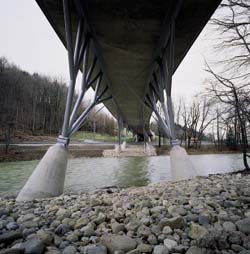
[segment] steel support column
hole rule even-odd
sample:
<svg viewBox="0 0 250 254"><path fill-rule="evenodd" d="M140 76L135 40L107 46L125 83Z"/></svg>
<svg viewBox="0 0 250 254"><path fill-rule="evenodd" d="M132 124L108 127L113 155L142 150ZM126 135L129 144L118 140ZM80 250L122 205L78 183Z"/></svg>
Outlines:
<svg viewBox="0 0 250 254"><path fill-rule="evenodd" d="M153 111L157 118L161 130L165 137L170 138L171 146L170 154L171 168L173 180L179 180L193 178L196 174L194 168L184 148L180 147L179 141L176 138L173 106L171 97L172 79L174 68L175 46L175 19L181 4L182 0L177 0L175 3L175 10L166 18L165 23L166 30L161 40L162 44L161 52L156 60L156 62L144 101L147 107L148 107Z"/></svg>
<svg viewBox="0 0 250 254"><path fill-rule="evenodd" d="M37 198L45 198L60 195L63 191L65 175L67 165L68 147L71 135L81 128L90 113L96 105L112 98L107 85L104 85L103 72L102 72L98 57L92 47L91 32L87 27L83 15L78 15L78 27L75 39L73 37L70 10L73 6L73 2L68 0L63 0L63 4L66 38L68 55L69 75L69 83L64 118L61 135L57 138L57 143L48 149L48 150L36 168L17 197L17 201L25 201ZM80 115L79 113L82 101L86 92L95 82L95 96L89 106ZM73 99L75 90L76 80L80 70L80 65L82 68L82 77L81 90L75 103L73 106ZM91 57L88 56L92 53Z"/></svg>

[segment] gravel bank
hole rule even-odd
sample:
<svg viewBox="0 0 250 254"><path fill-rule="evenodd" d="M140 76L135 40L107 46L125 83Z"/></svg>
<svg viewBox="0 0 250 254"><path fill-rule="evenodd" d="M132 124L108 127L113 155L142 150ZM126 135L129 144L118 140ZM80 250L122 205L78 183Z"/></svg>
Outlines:
<svg viewBox="0 0 250 254"><path fill-rule="evenodd" d="M250 175L215 175L207 178L199 177L193 180L174 183L167 182L138 188L101 190L90 193L68 194L56 198L18 204L12 199L0 199L0 253L38 253L55 254L59 253L68 254L82 253L87 254L118 254L127 253L131 254L150 253L158 254L181 253L194 254L211 253L220 253L224 254L231 253L250 254Z"/></svg>

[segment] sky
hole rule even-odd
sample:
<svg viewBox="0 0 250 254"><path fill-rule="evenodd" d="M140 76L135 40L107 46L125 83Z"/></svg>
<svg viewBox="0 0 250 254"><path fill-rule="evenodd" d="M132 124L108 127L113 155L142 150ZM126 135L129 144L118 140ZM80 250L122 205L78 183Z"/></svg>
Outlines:
<svg viewBox="0 0 250 254"><path fill-rule="evenodd" d="M66 51L56 34L34 0L13 0L3 1L0 2L0 29L1 33L0 42L0 56L4 56L11 62L17 65L22 69L31 73L36 72L46 75L56 77L65 81L69 79L67 59ZM181 98L188 102L191 101L194 95L202 91L204 80L210 75L204 71L204 58L209 59L213 53L213 35L208 25L194 44L174 75L172 93L174 102Z"/></svg>

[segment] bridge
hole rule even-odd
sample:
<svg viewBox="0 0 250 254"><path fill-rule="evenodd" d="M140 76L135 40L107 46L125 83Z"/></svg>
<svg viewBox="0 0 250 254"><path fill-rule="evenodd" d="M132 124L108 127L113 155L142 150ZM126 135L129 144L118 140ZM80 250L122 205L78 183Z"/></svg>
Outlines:
<svg viewBox="0 0 250 254"><path fill-rule="evenodd" d="M192 166L184 149L179 146L176 138L174 124L174 116L171 98L172 76L198 36L222 0L132 0L111 0L107 1L89 0L36 0L39 6L67 50L68 54L69 72L70 79L62 132L58 139L56 144L49 149L17 197L18 201L42 197L56 196L62 194L67 161L67 148L69 144L71 135L81 128L93 108L102 102L117 119L119 128L119 138L123 127L128 128L142 140L148 141L150 116L154 113L164 135L170 138L172 146L171 162L174 172L180 171L177 175L186 175L185 179L191 177ZM86 92L91 86L95 92L93 100L84 111L80 113L80 106ZM77 101L73 104L73 97L77 75L82 75L81 88ZM184 168L188 168L190 172L186 174Z"/></svg>

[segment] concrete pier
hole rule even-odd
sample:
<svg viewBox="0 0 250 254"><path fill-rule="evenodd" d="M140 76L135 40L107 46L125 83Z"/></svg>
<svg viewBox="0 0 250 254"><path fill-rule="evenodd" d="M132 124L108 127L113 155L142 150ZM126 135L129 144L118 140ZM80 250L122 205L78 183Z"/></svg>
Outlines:
<svg viewBox="0 0 250 254"><path fill-rule="evenodd" d="M35 199L51 197L61 195L63 192L65 176L67 166L68 154L68 150L62 145L56 144L51 146L46 153L35 169L30 177L17 197L16 201L27 201Z"/></svg>
<svg viewBox="0 0 250 254"><path fill-rule="evenodd" d="M171 166L172 180L175 181L185 180L194 178L197 174L192 162L191 162L190 158L185 149L178 145L174 145L170 151L170 160Z"/></svg>

